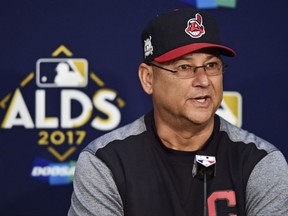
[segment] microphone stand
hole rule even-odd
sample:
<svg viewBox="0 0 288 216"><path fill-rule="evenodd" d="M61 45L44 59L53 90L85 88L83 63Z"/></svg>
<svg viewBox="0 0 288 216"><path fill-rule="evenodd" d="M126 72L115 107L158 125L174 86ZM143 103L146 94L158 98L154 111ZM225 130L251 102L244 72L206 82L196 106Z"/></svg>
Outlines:
<svg viewBox="0 0 288 216"><path fill-rule="evenodd" d="M207 216L207 182L206 169L204 169L204 216Z"/></svg>
<svg viewBox="0 0 288 216"><path fill-rule="evenodd" d="M216 174L216 160L215 156L209 156L204 153L200 152L202 153L199 152L199 154L195 156L194 162L192 170L192 177L195 178L202 180L203 180L204 186L204 210L203 208L204 212L203 215L206 216L208 215L207 200L207 180L211 180Z"/></svg>

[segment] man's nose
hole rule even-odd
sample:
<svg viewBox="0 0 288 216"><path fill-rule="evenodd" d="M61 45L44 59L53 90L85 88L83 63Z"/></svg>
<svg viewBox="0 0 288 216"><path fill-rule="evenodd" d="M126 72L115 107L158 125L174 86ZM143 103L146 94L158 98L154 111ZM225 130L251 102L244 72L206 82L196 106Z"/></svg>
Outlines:
<svg viewBox="0 0 288 216"><path fill-rule="evenodd" d="M194 73L195 76L193 82L193 86L204 87L206 87L210 85L210 81L207 75L204 67L197 67L199 68L195 68L195 73L194 71L195 75Z"/></svg>

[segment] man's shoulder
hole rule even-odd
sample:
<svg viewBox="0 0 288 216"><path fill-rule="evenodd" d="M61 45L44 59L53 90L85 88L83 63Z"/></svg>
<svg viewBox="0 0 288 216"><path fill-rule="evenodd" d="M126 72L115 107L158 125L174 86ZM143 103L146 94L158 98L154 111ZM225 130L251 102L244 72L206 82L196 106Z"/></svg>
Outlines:
<svg viewBox="0 0 288 216"><path fill-rule="evenodd" d="M228 122L222 118L220 116L220 132L225 132L228 136L231 141L236 143L237 142L241 142L241 143L249 145L249 144L253 144L258 148L256 149L267 151L265 152L270 153L278 150L275 146L266 140L262 138L261 138L253 133L246 130L242 128L240 128Z"/></svg>
<svg viewBox="0 0 288 216"><path fill-rule="evenodd" d="M93 154L95 154L97 150L101 149L108 145L110 143L117 141L122 141L132 136L138 135L146 131L146 126L144 120L145 116L141 116L141 117L132 122L114 130L103 135L95 139L84 148L83 151L87 151Z"/></svg>

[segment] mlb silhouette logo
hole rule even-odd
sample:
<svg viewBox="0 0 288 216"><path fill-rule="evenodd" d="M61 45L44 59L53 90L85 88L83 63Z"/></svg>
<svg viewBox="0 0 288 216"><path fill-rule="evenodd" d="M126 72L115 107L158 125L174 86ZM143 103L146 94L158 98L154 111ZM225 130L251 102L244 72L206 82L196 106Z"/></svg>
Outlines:
<svg viewBox="0 0 288 216"><path fill-rule="evenodd" d="M39 87L51 87L55 88L66 87L83 87L87 86L88 82L88 64L86 59L81 58L77 59L73 58L58 59L54 59L39 59L36 64L36 82Z"/></svg>
<svg viewBox="0 0 288 216"><path fill-rule="evenodd" d="M196 161L206 167L208 167L216 163L216 159L215 156L198 155L197 155L195 157Z"/></svg>

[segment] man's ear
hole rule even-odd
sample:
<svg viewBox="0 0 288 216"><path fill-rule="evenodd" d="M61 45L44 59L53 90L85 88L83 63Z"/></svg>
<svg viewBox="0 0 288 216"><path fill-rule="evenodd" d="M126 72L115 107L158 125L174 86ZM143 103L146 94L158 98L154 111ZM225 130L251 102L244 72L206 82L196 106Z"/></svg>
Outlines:
<svg viewBox="0 0 288 216"><path fill-rule="evenodd" d="M139 66L138 70L138 74L140 81L142 85L143 90L148 94L151 95L153 91L152 87L153 77L153 73L152 68L148 65L144 63L141 63Z"/></svg>

